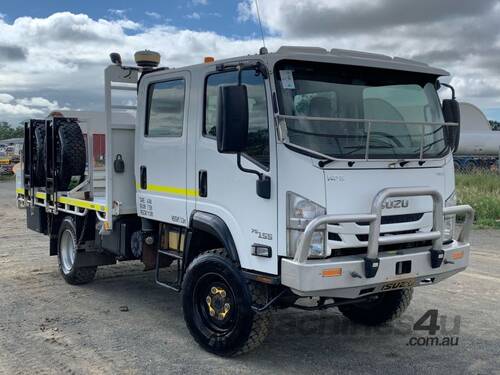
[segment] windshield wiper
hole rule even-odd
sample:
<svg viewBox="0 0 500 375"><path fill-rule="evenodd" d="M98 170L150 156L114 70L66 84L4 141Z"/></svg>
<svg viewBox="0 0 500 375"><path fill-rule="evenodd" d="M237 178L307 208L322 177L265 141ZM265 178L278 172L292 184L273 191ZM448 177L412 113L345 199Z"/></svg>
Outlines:
<svg viewBox="0 0 500 375"><path fill-rule="evenodd" d="M346 146L343 148L352 148L352 150L345 154L342 154L343 157L346 156L350 155L355 152L366 147L366 145L358 145L356 146ZM337 160L327 159L323 159L318 162L318 166L323 167ZM393 147L389 145L382 145L380 146L370 146L370 148L377 149L387 149L391 148L392 149ZM352 167L355 163L355 161L349 161L348 163L349 167Z"/></svg>
<svg viewBox="0 0 500 375"><path fill-rule="evenodd" d="M327 161L337 161L336 159L332 158L325 154L306 148L287 142L282 142L286 145L285 146L300 153L310 156L314 158L321 159L320 161L326 162Z"/></svg>
<svg viewBox="0 0 500 375"><path fill-rule="evenodd" d="M318 166L322 168L335 161L337 160L327 159L323 159L318 162Z"/></svg>

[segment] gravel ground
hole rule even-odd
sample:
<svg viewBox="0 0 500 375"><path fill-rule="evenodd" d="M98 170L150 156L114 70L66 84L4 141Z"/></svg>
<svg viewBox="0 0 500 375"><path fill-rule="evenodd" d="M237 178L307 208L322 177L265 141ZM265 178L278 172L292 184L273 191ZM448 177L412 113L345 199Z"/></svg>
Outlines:
<svg viewBox="0 0 500 375"><path fill-rule="evenodd" d="M66 284L59 275L55 257L48 257L48 238L26 230L24 212L15 207L13 182L0 182L0 374L115 374L174 373L184 374L231 373L251 374L326 373L447 373L500 374L500 276L500 231L477 230L473 234L473 253L470 267L458 275L434 286L416 289L413 302L401 319L387 326L370 330L351 324L336 310L324 312L304 312L290 309L275 313L274 331L257 351L234 359L224 359L208 354L199 348L189 334L183 320L179 294L155 286L152 272L142 272L141 263L131 262L100 268L94 283L77 287ZM459 337L456 346L409 346L412 337L427 336L425 331L412 331L413 324L429 309L438 309L441 330L436 335L440 340L445 336Z"/></svg>

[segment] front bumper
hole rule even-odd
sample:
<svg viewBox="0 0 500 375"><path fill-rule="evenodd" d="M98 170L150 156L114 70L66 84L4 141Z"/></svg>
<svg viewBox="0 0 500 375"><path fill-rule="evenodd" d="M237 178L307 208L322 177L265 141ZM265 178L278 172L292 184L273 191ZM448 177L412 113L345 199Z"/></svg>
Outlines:
<svg viewBox="0 0 500 375"><path fill-rule="evenodd" d="M439 192L433 189L423 187L421 188L388 188L379 192L373 201L371 213L360 215L327 215L316 218L307 226L300 239L294 259L282 259L281 268L281 282L297 294L303 296L317 296L347 298L355 298L383 291L436 283L466 268L468 264L470 248L469 236L473 221L474 212L470 206L456 206L443 208L443 201ZM367 252L366 256L348 256L317 260L309 260L308 255L312 234L320 227L330 224L356 221L368 222L370 226ZM380 229L382 206L385 199L394 196L431 196L433 200L433 226L432 231L380 237ZM444 217L451 215L465 215L465 223L457 240L445 246L442 239ZM432 240L432 247L411 249L379 253L379 245L399 243Z"/></svg>
<svg viewBox="0 0 500 375"><path fill-rule="evenodd" d="M344 298L356 298L386 290L391 290L411 286L420 286L433 284L443 280L465 269L469 261L470 245L454 241L453 243L443 246L444 254L444 260L440 268L432 268L429 250L424 248L416 249L409 249L396 252L388 252L379 254L379 269L375 276L371 278L364 277L364 259L358 256L349 256L333 258L322 260L311 260L301 264L291 259L282 259L282 271L281 282L292 289L294 293L303 296L318 296ZM396 275L397 263L411 260L411 271L408 273ZM342 268L341 275L331 277L327 276L329 270ZM455 259L459 254L461 259Z"/></svg>

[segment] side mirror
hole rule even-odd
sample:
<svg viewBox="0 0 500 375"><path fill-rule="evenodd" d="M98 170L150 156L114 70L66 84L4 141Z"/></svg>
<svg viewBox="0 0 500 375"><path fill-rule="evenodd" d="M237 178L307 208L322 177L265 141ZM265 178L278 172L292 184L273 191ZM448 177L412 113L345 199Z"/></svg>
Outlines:
<svg viewBox="0 0 500 375"><path fill-rule="evenodd" d="M449 122L458 123L458 126L446 126L444 132L447 143L450 147L453 153L457 150L459 144L460 134L460 107L458 101L454 99L443 99L442 106L443 114L445 122Z"/></svg>
<svg viewBox="0 0 500 375"><path fill-rule="evenodd" d="M247 147L249 119L248 98L246 86L240 85L235 86L220 86L218 96L218 109L216 126L217 142L218 151L222 153L236 153L243 152Z"/></svg>
<svg viewBox="0 0 500 375"><path fill-rule="evenodd" d="M445 122L449 122L460 123L460 109L458 101L454 99L444 99L442 103L443 114Z"/></svg>

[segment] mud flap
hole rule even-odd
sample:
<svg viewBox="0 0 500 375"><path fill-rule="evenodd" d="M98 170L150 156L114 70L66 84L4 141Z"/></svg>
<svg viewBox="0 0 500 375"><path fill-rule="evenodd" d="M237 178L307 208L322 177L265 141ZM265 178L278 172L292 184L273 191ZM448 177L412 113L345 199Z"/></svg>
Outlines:
<svg viewBox="0 0 500 375"><path fill-rule="evenodd" d="M77 268L90 267L94 266L111 265L116 264L116 260L114 256L107 254L99 252L93 251L88 252L78 252L75 260L74 267Z"/></svg>
<svg viewBox="0 0 500 375"><path fill-rule="evenodd" d="M27 228L40 233L47 234L47 216L44 208L36 206L31 207L27 205L26 210L26 216Z"/></svg>
<svg viewBox="0 0 500 375"><path fill-rule="evenodd" d="M144 271L154 270L156 267L157 255L157 251L153 245L148 245L143 242L142 247L142 256L141 260L144 265ZM172 259L168 259L165 257L160 257L160 267L158 268L163 268L168 267L172 263Z"/></svg>
<svg viewBox="0 0 500 375"><path fill-rule="evenodd" d="M144 265L144 271L147 271L155 269L156 265L156 261L157 253L153 246L149 245L148 245L143 242L142 245L142 256L141 260Z"/></svg>
<svg viewBox="0 0 500 375"><path fill-rule="evenodd" d="M56 234L50 234L49 250L49 254L50 256L54 256L58 255L58 235Z"/></svg>

